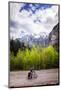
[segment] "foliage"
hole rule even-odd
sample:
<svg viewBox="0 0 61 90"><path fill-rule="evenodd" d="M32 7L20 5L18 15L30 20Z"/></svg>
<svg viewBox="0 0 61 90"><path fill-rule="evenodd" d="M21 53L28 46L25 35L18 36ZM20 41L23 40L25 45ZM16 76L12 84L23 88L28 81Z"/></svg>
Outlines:
<svg viewBox="0 0 61 90"><path fill-rule="evenodd" d="M58 68L59 64L58 65L59 62L58 57L58 53L53 46L50 46L42 48L41 46L39 47L33 46L31 49L27 48L24 50L19 49L16 56L15 57L12 51L10 54L10 70L28 70L32 67L35 67L33 68L38 70L41 69L57 68Z"/></svg>
<svg viewBox="0 0 61 90"><path fill-rule="evenodd" d="M19 49L21 48L23 50L26 48L23 42L21 42L18 40L17 39L15 40L11 39L13 40L10 40L10 51L13 52L14 56L16 56Z"/></svg>

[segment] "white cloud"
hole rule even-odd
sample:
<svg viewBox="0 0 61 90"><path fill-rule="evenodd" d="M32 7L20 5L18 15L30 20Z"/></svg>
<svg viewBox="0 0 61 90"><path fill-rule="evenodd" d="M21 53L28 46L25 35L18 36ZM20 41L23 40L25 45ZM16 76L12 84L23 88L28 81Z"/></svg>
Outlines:
<svg viewBox="0 0 61 90"><path fill-rule="evenodd" d="M22 6L24 6L24 3L10 3L10 19L14 19L15 21L17 14L18 14L20 9L21 9Z"/></svg>
<svg viewBox="0 0 61 90"><path fill-rule="evenodd" d="M10 32L12 33L10 34L12 38L12 36L15 38L20 37L20 34L22 30L29 34L34 34L32 33L39 34L41 32L46 32L47 35L50 31L51 31L55 24L56 25L58 22L58 6L53 6L50 8L36 10L35 14L32 14L32 12L30 9L29 12L25 10L24 10L21 12L19 12L20 8L25 4L20 3L22 4L18 3L13 3L11 4L10 5L10 19L14 21L18 22L19 26L18 24L18 29L15 29L13 26L14 31L14 32ZM10 31L12 31L12 28L10 28ZM36 20L36 24L34 21L34 20ZM42 21L41 22L37 21L38 20ZM15 33L14 33L15 31L17 32Z"/></svg>

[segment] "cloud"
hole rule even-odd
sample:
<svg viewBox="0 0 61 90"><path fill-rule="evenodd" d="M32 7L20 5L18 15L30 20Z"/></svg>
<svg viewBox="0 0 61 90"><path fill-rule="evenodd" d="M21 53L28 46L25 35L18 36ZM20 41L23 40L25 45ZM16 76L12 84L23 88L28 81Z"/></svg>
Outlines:
<svg viewBox="0 0 61 90"><path fill-rule="evenodd" d="M10 6L10 19L11 23L10 30L10 37L19 38L20 38L22 33L20 32L22 31L26 33L24 34L39 34L43 32L46 32L44 33L49 34L53 28L55 24L56 25L58 22L58 6L54 5L51 6L47 8L47 6L44 7L46 8L40 8L40 6L37 6L40 4L36 4L34 5L30 4L31 9L30 7L28 12L26 9L23 9L20 13L20 9L26 5L22 3L11 3ZM34 14L32 10L35 10L35 14ZM43 4L42 6L44 6Z"/></svg>
<svg viewBox="0 0 61 90"><path fill-rule="evenodd" d="M23 5L24 7L24 3L10 3L10 19L15 19L17 15L19 13L20 7L21 9Z"/></svg>

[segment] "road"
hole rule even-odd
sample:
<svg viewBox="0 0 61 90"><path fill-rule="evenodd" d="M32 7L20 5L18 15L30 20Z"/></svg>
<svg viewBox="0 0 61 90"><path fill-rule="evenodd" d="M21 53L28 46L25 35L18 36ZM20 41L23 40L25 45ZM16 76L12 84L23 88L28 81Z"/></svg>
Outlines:
<svg viewBox="0 0 61 90"><path fill-rule="evenodd" d="M58 76L58 69L49 69L47 70L40 70L36 71L36 72L38 76L36 79L34 79L28 80L27 77L29 71L11 71L10 74L10 87L17 87L26 86L30 86L43 85L47 85L51 84L49 85L54 84L58 84L59 83Z"/></svg>

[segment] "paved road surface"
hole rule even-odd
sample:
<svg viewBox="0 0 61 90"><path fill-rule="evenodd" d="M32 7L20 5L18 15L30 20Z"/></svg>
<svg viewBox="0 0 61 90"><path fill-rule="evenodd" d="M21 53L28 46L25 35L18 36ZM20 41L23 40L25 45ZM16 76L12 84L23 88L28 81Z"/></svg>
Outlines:
<svg viewBox="0 0 61 90"><path fill-rule="evenodd" d="M14 71L10 72L10 87L16 87L25 86L29 86L42 85L56 84L58 84L58 69L50 69L46 70L42 70L36 71L36 72L38 76L36 79L29 80L27 79L27 75L29 71Z"/></svg>

